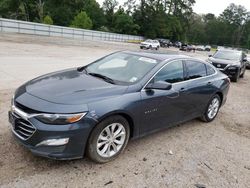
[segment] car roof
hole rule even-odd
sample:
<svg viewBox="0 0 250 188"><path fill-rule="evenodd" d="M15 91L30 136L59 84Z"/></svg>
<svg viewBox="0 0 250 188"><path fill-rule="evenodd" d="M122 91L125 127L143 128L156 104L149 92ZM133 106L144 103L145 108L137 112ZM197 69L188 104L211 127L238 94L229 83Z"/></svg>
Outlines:
<svg viewBox="0 0 250 188"><path fill-rule="evenodd" d="M176 54L172 54L158 53L142 52L136 51L138 52L132 51L122 51L129 54L137 55L149 58L155 59L160 61L164 61L169 59L182 58L190 58L189 56Z"/></svg>

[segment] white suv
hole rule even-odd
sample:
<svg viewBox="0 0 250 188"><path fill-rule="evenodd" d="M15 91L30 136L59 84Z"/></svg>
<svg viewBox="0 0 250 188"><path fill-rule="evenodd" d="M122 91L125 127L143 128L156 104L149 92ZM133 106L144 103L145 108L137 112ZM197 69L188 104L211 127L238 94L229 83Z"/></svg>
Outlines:
<svg viewBox="0 0 250 188"><path fill-rule="evenodd" d="M153 40L149 39L145 41L140 43L140 48L143 49L154 49L158 50L160 46L160 44L158 40Z"/></svg>

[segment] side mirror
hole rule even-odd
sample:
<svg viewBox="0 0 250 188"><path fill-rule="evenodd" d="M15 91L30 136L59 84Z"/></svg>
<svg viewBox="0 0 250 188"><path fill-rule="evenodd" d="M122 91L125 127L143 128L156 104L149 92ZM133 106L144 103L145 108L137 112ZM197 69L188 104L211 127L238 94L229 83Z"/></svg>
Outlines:
<svg viewBox="0 0 250 188"><path fill-rule="evenodd" d="M209 56L208 54L208 57L212 57L211 53Z"/></svg>
<svg viewBox="0 0 250 188"><path fill-rule="evenodd" d="M151 89L166 90L170 90L172 88L172 84L171 84L167 82L162 81L158 81L154 83L150 83L144 88L147 89Z"/></svg>
<svg viewBox="0 0 250 188"><path fill-rule="evenodd" d="M247 58L245 56L243 59L243 62L247 62Z"/></svg>

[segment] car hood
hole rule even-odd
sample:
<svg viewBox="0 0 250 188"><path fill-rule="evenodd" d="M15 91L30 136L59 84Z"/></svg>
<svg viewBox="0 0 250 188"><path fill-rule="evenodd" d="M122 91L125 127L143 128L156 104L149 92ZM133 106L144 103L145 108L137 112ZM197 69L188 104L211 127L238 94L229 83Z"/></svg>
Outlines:
<svg viewBox="0 0 250 188"><path fill-rule="evenodd" d="M126 90L128 86L124 86L116 85L109 83L99 78L94 77L78 71L75 69L68 69L70 70L65 70L45 75L32 80L25 84L21 90L24 92L16 92L20 95L25 92L30 95L43 100L53 103L68 105L72 105L87 104L92 101L100 100L105 98L119 95L123 94Z"/></svg>
<svg viewBox="0 0 250 188"><path fill-rule="evenodd" d="M239 64L240 62L236 60L229 60L221 59L210 57L209 60L210 61L214 63L229 64Z"/></svg>

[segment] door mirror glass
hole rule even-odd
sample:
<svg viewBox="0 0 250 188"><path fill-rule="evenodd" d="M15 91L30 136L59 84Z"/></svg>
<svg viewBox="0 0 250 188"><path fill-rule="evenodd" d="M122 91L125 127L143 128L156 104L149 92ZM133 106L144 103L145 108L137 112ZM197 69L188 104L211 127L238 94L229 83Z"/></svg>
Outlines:
<svg viewBox="0 0 250 188"><path fill-rule="evenodd" d="M144 88L146 89L150 89L151 91L151 89L166 90L170 90L172 88L172 84L171 84L167 82L161 81L156 81L158 82L150 83Z"/></svg>

